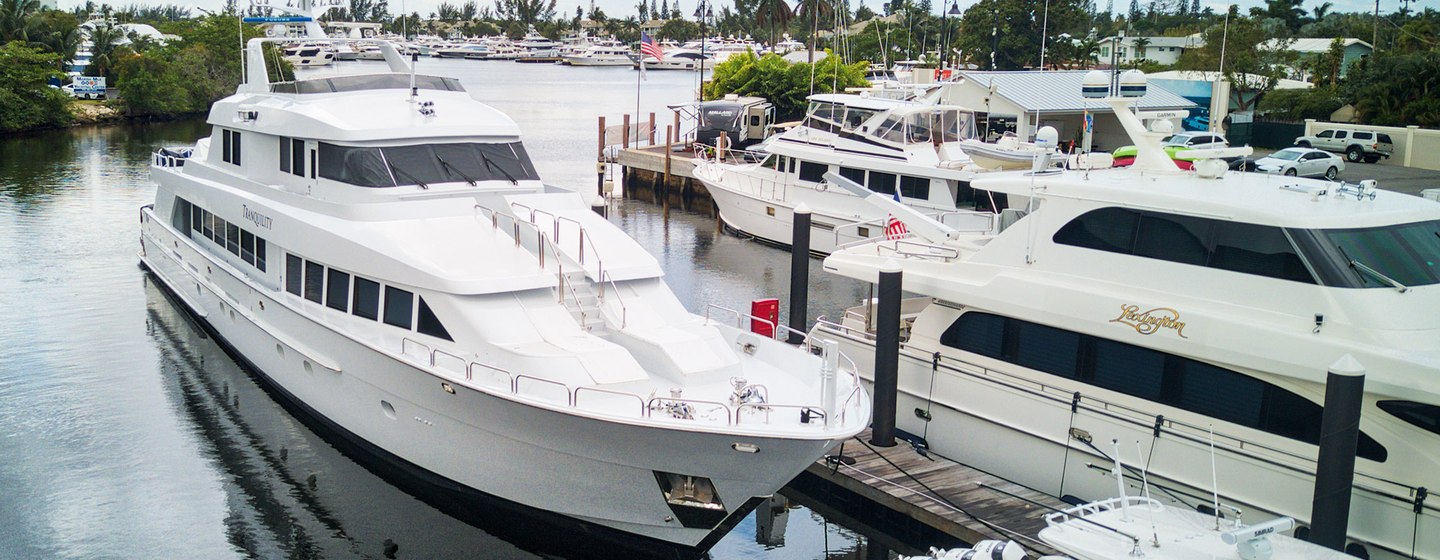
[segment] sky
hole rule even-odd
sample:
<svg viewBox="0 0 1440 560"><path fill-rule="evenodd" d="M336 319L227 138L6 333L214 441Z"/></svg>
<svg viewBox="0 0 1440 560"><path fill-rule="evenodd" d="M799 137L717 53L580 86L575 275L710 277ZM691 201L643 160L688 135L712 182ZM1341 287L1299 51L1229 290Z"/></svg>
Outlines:
<svg viewBox="0 0 1440 560"><path fill-rule="evenodd" d="M222 7L224 0L95 0L99 3L109 3L113 5L171 5L194 6L214 11ZM419 12L423 17L436 9L443 0L388 0L391 13L399 13L403 3L405 13ZM594 4L601 8L607 15L624 17L634 14L637 0L594 0ZM1333 12L1372 12L1375 7L1374 0L1329 0ZM1238 4L1242 13L1247 11L1251 6L1263 5L1263 0L1238 0L1231 2L1215 0L1201 0L1201 5L1222 13L1229 4ZM558 0L557 11L562 14L573 14L575 6L582 6L587 10L592 0ZM1411 8L1418 11L1427 8L1440 9L1440 0L1420 0L1411 2ZM1380 0L1381 13L1393 13L1400 5L1400 0ZM853 7L861 3L878 12L883 0L850 0ZM85 0L58 0L59 7L67 10L79 5L83 5ZM682 13L691 14L698 0L679 0L682 7ZM1129 0L1114 0L1114 9L1118 12L1128 9ZM1307 11L1327 0L1305 0L1303 6ZM958 2L962 11L979 0L953 0ZM933 0L936 16L941 12L941 0ZM1108 0L1096 0L1098 6L1103 10ZM475 0L483 6L494 0ZM465 0L448 0L453 4L461 4ZM718 5L730 0L710 0ZM241 5L247 4L249 0L240 0ZM1143 6L1150 0L1141 0ZM786 0L793 4L796 0Z"/></svg>

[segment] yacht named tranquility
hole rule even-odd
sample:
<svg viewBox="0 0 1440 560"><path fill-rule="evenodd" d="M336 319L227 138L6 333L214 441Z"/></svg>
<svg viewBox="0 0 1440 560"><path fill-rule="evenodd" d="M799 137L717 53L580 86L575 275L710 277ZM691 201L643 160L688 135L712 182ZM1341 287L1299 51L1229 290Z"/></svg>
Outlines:
<svg viewBox="0 0 1440 560"><path fill-rule="evenodd" d="M904 238L859 243L834 252L824 262L824 270L873 283L887 266L902 271L904 291L921 296L902 303L898 427L924 439L935 452L1044 491L1087 501L1115 496L1110 442L1144 450L1138 469L1125 481L1138 487L1145 469L1155 499L1180 509L1219 509L1228 517L1288 516L1305 524L1311 513L1327 371L1348 354L1366 370L1348 534L1350 553L1364 558L1440 558L1440 507L1426 496L1440 480L1440 203L1377 189L1371 180L1358 185L1227 171L1218 149L1193 171L1180 171L1158 145L1171 122L1157 118L1148 133L1122 97L1109 103L1142 153L1131 168L1110 168L1107 154L1073 158L1070 170L991 172L972 181L978 197L1006 200L1011 220L996 214L988 231L960 231L911 216ZM862 303L811 336L837 340L868 376L874 364L873 307Z"/></svg>
<svg viewBox="0 0 1440 560"><path fill-rule="evenodd" d="M869 421L870 405L852 364L830 345L804 352L748 329L765 321L712 305L703 317L688 312L666 285L656 260L597 213L580 194L540 183L513 120L470 97L456 79L418 75L391 43L379 42L389 72L269 83L261 47L269 39L253 39L246 49L247 78L235 94L214 104L208 119L213 134L190 147L165 149L154 155L155 203L142 209L141 263L214 337L288 400L367 454L407 473L448 497L507 502L547 517L607 528L640 546L688 550L707 548L749 511L838 442L859 432Z"/></svg>

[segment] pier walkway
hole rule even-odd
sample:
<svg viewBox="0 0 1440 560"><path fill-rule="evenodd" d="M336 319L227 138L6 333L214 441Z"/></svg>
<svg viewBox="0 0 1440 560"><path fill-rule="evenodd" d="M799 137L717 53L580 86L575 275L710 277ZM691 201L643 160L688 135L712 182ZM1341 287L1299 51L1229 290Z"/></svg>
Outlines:
<svg viewBox="0 0 1440 560"><path fill-rule="evenodd" d="M886 527L901 533L925 534L925 528L934 529L968 543L986 539L1014 540L1036 556L1058 554L1055 550L1037 539L1036 535L1044 526L1043 516L1050 511L1038 504L1058 509L1070 507L1059 499L932 453L924 457L902 440L895 447L881 448L869 444L870 433L868 429L855 437L845 441L828 455L810 466L801 476L806 486L815 487L818 481L831 487L825 491L841 501L858 499L884 507L898 516L886 525L904 524L910 519L926 528ZM842 452L855 462L830 460ZM912 543L924 550L926 543Z"/></svg>

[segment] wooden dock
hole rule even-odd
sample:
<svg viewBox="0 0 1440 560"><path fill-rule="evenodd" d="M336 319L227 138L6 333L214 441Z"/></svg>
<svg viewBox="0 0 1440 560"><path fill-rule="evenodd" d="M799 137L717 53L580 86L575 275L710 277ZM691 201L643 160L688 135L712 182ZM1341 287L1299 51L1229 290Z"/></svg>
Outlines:
<svg viewBox="0 0 1440 560"><path fill-rule="evenodd" d="M1036 503L1060 510L1070 506L1054 497L931 453L926 458L904 441L891 448L879 448L869 444L870 433L867 429L809 467L797 482L812 492L825 492L837 502L860 500L884 507L889 512L881 523L886 531L923 538L930 528L970 544L983 539L1014 540L1035 555L1052 555L1058 552L1035 537L1044 526L1043 516L1050 511ZM853 464L829 460L843 449L843 455L855 460ZM931 543L912 543L922 550ZM938 542L932 546L948 546Z"/></svg>
<svg viewBox="0 0 1440 560"><path fill-rule="evenodd" d="M684 210L715 214L714 204L704 184L692 177L694 152L687 150L671 150L664 143L649 146L620 149L615 157L615 163L621 166L623 187L626 198L644 201L667 207L678 207Z"/></svg>

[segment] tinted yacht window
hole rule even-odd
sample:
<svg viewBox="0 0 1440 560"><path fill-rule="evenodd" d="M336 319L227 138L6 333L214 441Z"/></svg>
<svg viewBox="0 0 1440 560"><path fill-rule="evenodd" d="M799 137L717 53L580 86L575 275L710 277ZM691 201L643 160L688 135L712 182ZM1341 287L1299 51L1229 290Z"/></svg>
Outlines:
<svg viewBox="0 0 1440 560"><path fill-rule="evenodd" d="M303 282L302 259L295 255L287 253L285 273L286 277L286 291L297 296L301 296Z"/></svg>
<svg viewBox="0 0 1440 560"><path fill-rule="evenodd" d="M435 337L453 341L453 339L440 321L435 315L424 299L420 296L416 325L418 332Z"/></svg>
<svg viewBox="0 0 1440 560"><path fill-rule="evenodd" d="M351 147L338 146L322 142L319 145L319 173L320 177L362 187L395 187L395 181L386 165L379 148Z"/></svg>
<svg viewBox="0 0 1440 560"><path fill-rule="evenodd" d="M343 312L347 311L347 305L349 298L349 290L350 274L333 269L327 271L327 285L326 306Z"/></svg>
<svg viewBox="0 0 1440 560"><path fill-rule="evenodd" d="M1313 283L1314 279L1307 269L1289 240L1279 228L1234 222L1218 222L1215 227L1212 253L1209 267L1302 282Z"/></svg>
<svg viewBox="0 0 1440 560"><path fill-rule="evenodd" d="M377 148L349 147L320 143L319 158L319 176L359 186L372 187L386 187L400 185L426 185L445 182L513 181L538 179L538 175L522 144L514 143L472 143L434 144Z"/></svg>
<svg viewBox="0 0 1440 560"><path fill-rule="evenodd" d="M414 303L414 297L411 292L391 286L386 286L384 304L384 322L394 326L410 330Z"/></svg>
<svg viewBox="0 0 1440 560"><path fill-rule="evenodd" d="M377 282L362 277L356 276L354 280L353 298L351 311L354 315L373 320L379 319L379 300L380 290Z"/></svg>
<svg viewBox="0 0 1440 560"><path fill-rule="evenodd" d="M823 181L823 175L829 170L827 165L806 161L801 161L799 168L799 177L801 181L818 182Z"/></svg>
<svg viewBox="0 0 1440 560"><path fill-rule="evenodd" d="M1139 220L1139 212L1120 208L1105 208L1086 213L1063 226L1054 236L1055 243L1112 252L1129 254L1133 250L1135 233Z"/></svg>
<svg viewBox="0 0 1440 560"><path fill-rule="evenodd" d="M1155 213L1144 213L1141 218L1133 250L1134 255L1181 263L1204 266L1208 260L1209 254L1206 244L1212 220L1196 217Z"/></svg>
<svg viewBox="0 0 1440 560"><path fill-rule="evenodd" d="M1440 436L1440 406L1408 401L1391 400L1377 402L1377 406L1386 412L1415 426Z"/></svg>
<svg viewBox="0 0 1440 560"><path fill-rule="evenodd" d="M1343 267L1351 270L1363 287L1391 288L1391 284L1358 266L1352 266L1352 262L1369 268L1405 286L1416 286L1440 283L1440 220L1399 225L1324 231L1323 236L1340 255Z"/></svg>
<svg viewBox="0 0 1440 560"><path fill-rule="evenodd" d="M306 260L305 265L304 292L304 298L316 303L321 303L322 299L324 283L324 265Z"/></svg>

